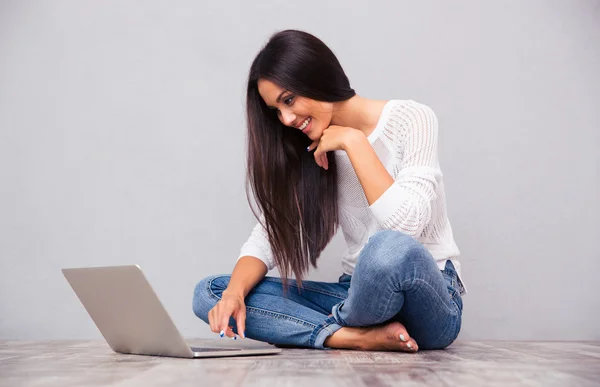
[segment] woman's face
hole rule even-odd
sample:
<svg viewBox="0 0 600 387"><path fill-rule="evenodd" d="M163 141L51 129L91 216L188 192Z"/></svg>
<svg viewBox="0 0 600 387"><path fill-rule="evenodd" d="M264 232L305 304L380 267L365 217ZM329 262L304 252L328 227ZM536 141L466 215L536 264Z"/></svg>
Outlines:
<svg viewBox="0 0 600 387"><path fill-rule="evenodd" d="M268 80L260 79L258 82L258 87L259 93L269 108L274 110L282 123L294 130L302 130L313 141L320 138L324 129L330 126L333 108L333 104L298 96L292 92L283 88Z"/></svg>

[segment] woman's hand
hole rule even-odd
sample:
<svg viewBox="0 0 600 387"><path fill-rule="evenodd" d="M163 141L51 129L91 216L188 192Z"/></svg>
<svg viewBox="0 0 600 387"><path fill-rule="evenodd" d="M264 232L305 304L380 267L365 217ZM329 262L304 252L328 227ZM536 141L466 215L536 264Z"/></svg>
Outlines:
<svg viewBox="0 0 600 387"><path fill-rule="evenodd" d="M219 333L222 338L225 335L231 338L237 338L232 329L233 327L229 326L229 322L231 315L235 319L237 326L237 333L243 338L245 338L245 330L246 308L243 296L234 294L229 294L224 290L221 300L209 311L208 316L210 327L213 332Z"/></svg>
<svg viewBox="0 0 600 387"><path fill-rule="evenodd" d="M352 138L358 134L365 135L360 131L354 128L332 125L325 129L324 130L322 136L317 140L316 140L308 147L307 151L313 150L316 145L316 150L314 154L315 160L318 165L328 170L328 162L326 152L337 150L345 150L347 142Z"/></svg>

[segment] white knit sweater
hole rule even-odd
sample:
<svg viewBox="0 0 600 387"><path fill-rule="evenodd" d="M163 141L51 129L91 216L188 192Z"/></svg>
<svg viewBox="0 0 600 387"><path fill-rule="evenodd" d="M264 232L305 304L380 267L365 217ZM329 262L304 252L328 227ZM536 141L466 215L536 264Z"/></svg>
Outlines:
<svg viewBox="0 0 600 387"><path fill-rule="evenodd" d="M380 230L387 229L398 230L415 238L427 248L437 263L440 270L444 269L447 260L451 259L459 276L461 294L467 294L457 257L461 254L454 240L451 226L447 216L443 179L438 160L438 121L432 109L425 105L411 100L391 100L386 103L375 130L368 136L368 140L382 163L395 181L373 204L369 205L359 180L345 151L341 150L334 151L338 172L338 196L340 223L347 245L347 250L342 257L342 272L352 275L358 256L371 235ZM270 270L276 267L266 232L259 221L242 247L238 259L244 256L253 256L263 261ZM264 224L264 216L259 218Z"/></svg>

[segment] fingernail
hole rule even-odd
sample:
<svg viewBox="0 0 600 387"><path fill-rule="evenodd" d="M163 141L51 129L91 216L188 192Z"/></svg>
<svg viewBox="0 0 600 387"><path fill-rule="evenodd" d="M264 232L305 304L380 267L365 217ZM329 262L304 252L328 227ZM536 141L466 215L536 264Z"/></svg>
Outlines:
<svg viewBox="0 0 600 387"><path fill-rule="evenodd" d="M221 330L220 333L220 337L223 337L224 335L224 330Z"/></svg>
<svg viewBox="0 0 600 387"><path fill-rule="evenodd" d="M309 145L306 149L306 151L309 151L310 147Z"/></svg>
<svg viewBox="0 0 600 387"><path fill-rule="evenodd" d="M410 343L407 343L408 348L412 348L412 343L408 342Z"/></svg>
<svg viewBox="0 0 600 387"><path fill-rule="evenodd" d="M406 342L405 336L402 334L400 334L400 339L405 342Z"/></svg>

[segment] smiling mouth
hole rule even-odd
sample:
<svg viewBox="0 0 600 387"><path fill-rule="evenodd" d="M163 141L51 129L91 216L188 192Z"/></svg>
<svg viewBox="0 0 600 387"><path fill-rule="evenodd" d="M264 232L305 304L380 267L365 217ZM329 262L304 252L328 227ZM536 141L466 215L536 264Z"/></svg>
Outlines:
<svg viewBox="0 0 600 387"><path fill-rule="evenodd" d="M298 129L302 131L303 134L306 134L312 130L312 121L313 121L312 117L309 117Z"/></svg>
<svg viewBox="0 0 600 387"><path fill-rule="evenodd" d="M303 130L309 125L312 120L312 117L308 117L298 128L298 129Z"/></svg>

